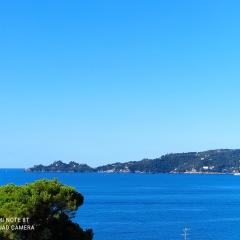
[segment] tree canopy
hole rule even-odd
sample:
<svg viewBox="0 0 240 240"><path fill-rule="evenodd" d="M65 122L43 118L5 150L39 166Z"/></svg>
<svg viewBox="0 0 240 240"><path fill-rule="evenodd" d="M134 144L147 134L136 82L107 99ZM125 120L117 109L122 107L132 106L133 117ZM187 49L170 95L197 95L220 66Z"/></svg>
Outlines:
<svg viewBox="0 0 240 240"><path fill-rule="evenodd" d="M85 231L77 224L71 220L77 210L83 203L84 199L82 195L73 188L62 184L55 180L38 180L38 181L21 186L11 184L0 187L0 239L9 240L13 239L16 240L64 240L68 239L73 240L91 240L93 236L92 230L89 229ZM18 225L29 225L34 227L34 229L18 229ZM5 229L7 225L11 225L9 229ZM8 220L14 220L10 224Z"/></svg>

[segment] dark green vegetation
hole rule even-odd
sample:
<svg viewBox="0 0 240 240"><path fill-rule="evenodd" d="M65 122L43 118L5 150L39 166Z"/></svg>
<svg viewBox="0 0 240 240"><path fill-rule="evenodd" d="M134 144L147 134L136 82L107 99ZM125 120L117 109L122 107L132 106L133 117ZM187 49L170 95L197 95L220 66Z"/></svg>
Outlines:
<svg viewBox="0 0 240 240"><path fill-rule="evenodd" d="M25 218L29 218L29 223L20 223L14 222L9 225L11 225L9 230L0 229L0 239L3 240L66 240L91 240L93 235L92 230L82 230L79 225L72 222L71 219L79 206L83 204L84 197L72 188L68 186L63 185L56 180L39 180L39 181L21 186L17 186L12 184L0 187L0 219L18 218L22 219ZM16 230L15 226L24 224L34 226L35 230ZM0 224L1 228L10 223L2 222Z"/></svg>
<svg viewBox="0 0 240 240"><path fill-rule="evenodd" d="M90 172L94 171L93 168L92 168L85 164L79 164L75 162L72 161L68 164L64 163L61 161L55 161L55 162L51 164L48 166L39 165L35 166L32 168L27 169L27 171L42 171L46 172L47 171L51 171L53 172L58 171L63 172L61 171L74 172Z"/></svg>
<svg viewBox="0 0 240 240"><path fill-rule="evenodd" d="M86 165L82 165L72 162L65 164L60 161L55 162L48 166L39 165L32 168L28 169L28 171L68 171L77 172L129 172L134 173L138 172L149 173L184 173L188 172L195 173L199 172L202 173L230 173L239 172L240 160L240 149L233 150L229 149L221 149L219 150L213 150L201 152L177 153L164 155L159 158L153 159L144 159L140 161L135 161L123 163L116 163L98 167L96 168L92 168Z"/></svg>

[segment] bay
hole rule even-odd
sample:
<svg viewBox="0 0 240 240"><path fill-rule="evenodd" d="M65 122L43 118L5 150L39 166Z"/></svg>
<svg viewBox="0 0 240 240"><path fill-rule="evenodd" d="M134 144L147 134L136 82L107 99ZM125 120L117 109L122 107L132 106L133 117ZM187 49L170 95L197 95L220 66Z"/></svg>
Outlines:
<svg viewBox="0 0 240 240"><path fill-rule="evenodd" d="M75 221L80 224L83 228L92 228L94 232L94 239L97 240L172 240L182 239L181 233L183 228L186 227L190 229L190 239L203 240L201 239L216 240L235 240L240 239L240 177L231 175L198 175L176 174L115 174L93 173L33 173L25 172L21 169L0 169L0 186L9 183L14 183L20 185L44 178L51 179L57 179L63 183L74 187L84 195L85 199L84 204L77 213Z"/></svg>

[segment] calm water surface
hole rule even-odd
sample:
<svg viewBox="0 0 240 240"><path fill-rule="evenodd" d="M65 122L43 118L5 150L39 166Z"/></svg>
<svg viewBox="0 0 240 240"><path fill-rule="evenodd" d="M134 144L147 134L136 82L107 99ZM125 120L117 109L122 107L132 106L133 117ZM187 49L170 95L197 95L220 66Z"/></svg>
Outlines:
<svg viewBox="0 0 240 240"><path fill-rule="evenodd" d="M190 228L191 240L240 240L240 176L224 175L181 175L159 174L91 174L69 173L26 173L22 170L0 170L0 184L13 183L22 184L42 178L57 178L62 182L77 188L85 197L85 204L79 209L76 220L83 228L93 228L95 235L94 240L173 240L182 239L181 232L184 227Z"/></svg>

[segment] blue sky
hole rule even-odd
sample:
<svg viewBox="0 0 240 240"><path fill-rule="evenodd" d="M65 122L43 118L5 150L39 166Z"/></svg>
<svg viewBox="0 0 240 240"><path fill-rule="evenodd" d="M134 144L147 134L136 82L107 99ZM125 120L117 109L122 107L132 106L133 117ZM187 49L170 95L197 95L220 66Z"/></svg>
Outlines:
<svg viewBox="0 0 240 240"><path fill-rule="evenodd" d="M183 0L153 1L149 0L139 1L128 0L104 1L15 1L0 2L0 163L0 167L26 167L40 163L46 164L58 159L68 161L72 160L89 164L93 166L119 161L139 160L146 157L151 158L172 152L198 151L219 148L239 148L240 138L240 113L239 109L240 95L239 45L240 39L239 29L240 21L239 10L240 4L236 1L197 1Z"/></svg>

